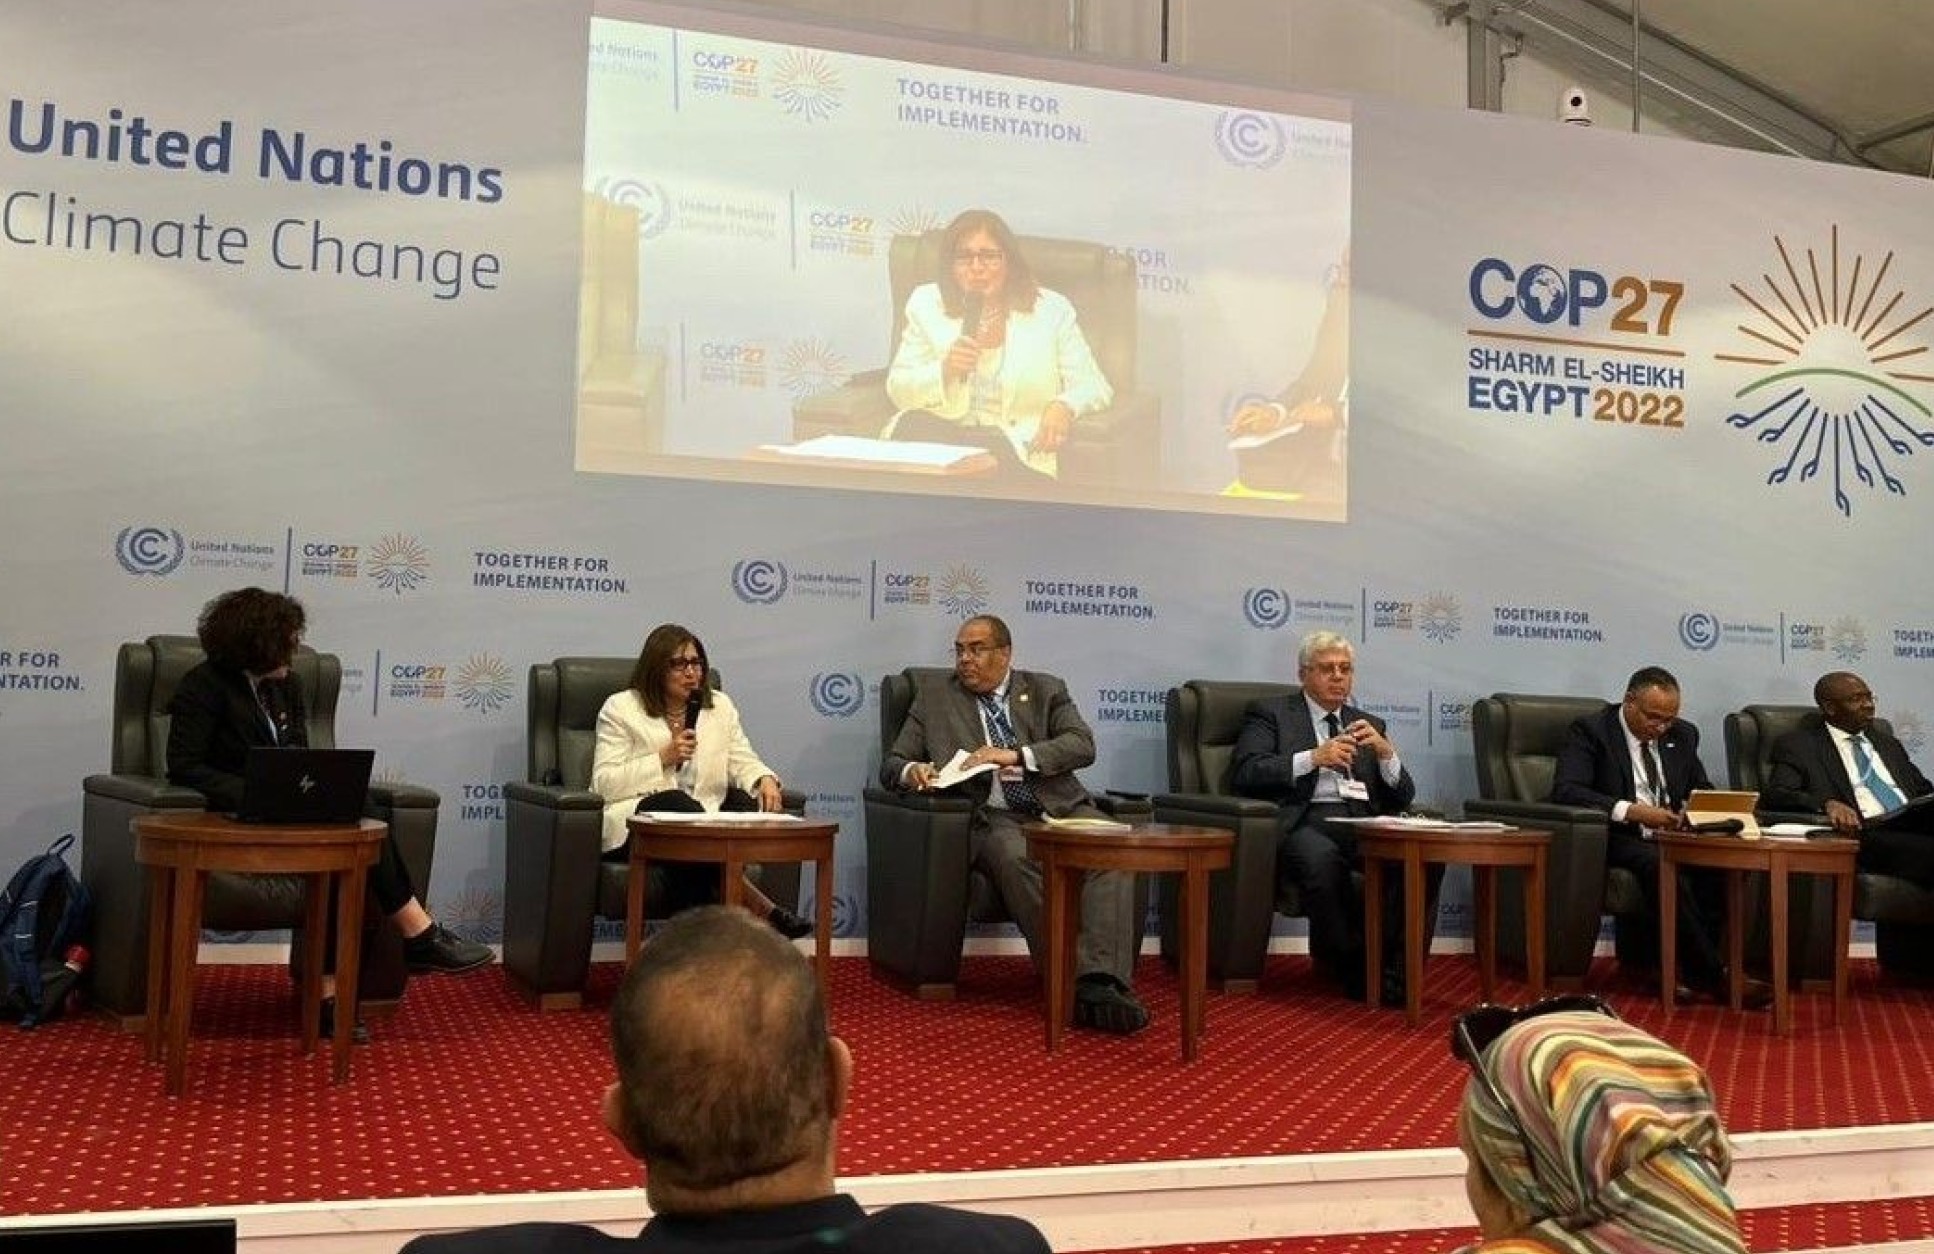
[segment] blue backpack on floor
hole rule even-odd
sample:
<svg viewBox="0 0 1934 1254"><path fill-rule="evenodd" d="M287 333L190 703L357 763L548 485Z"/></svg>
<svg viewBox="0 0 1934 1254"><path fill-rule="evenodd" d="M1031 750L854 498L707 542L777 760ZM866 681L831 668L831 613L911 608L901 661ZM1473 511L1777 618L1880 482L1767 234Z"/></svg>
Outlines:
<svg viewBox="0 0 1934 1254"><path fill-rule="evenodd" d="M75 843L71 832L54 842L45 853L31 858L16 871L0 896L0 1015L19 1018L23 1030L58 1014L74 979L52 978L67 971L63 959L69 946L83 939L90 910L90 894L61 856Z"/></svg>

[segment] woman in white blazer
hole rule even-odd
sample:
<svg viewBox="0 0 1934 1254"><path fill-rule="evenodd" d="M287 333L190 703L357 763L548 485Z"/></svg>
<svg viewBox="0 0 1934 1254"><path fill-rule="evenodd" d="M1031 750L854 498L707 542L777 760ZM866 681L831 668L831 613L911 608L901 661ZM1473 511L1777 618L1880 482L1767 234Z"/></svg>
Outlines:
<svg viewBox="0 0 1934 1254"><path fill-rule="evenodd" d="M638 811L778 811L783 803L780 780L753 750L730 698L706 684L710 664L702 644L686 627L663 623L648 635L627 689L606 699L598 718L590 786L604 798L602 844L606 860L620 861L629 858L627 819ZM718 868L701 863L663 863L668 909L672 912L721 900ZM813 923L774 903L747 880L744 897L747 908L763 915L775 929L793 938L810 934Z"/></svg>
<svg viewBox="0 0 1934 1254"><path fill-rule="evenodd" d="M1078 324L1075 308L1064 296L1038 285L1012 231L998 215L984 208L962 212L946 227L937 282L918 286L907 298L903 333L888 372L887 391L899 411L887 433L890 439L984 443L1004 462L1050 477L1058 477L1058 455L1078 418L1109 406L1114 396Z"/></svg>

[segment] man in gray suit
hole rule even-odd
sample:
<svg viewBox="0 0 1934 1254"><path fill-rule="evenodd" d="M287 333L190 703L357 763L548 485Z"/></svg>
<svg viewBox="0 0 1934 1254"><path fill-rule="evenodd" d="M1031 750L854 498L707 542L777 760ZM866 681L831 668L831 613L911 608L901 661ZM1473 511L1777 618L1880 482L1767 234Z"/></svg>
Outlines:
<svg viewBox="0 0 1934 1254"><path fill-rule="evenodd" d="M970 861L990 878L1038 962L1042 956L1043 885L1040 866L1028 858L1021 823L1040 816L1101 816L1073 771L1095 762L1094 738L1059 678L1011 669L1012 641L1007 625L998 617L984 614L964 621L955 638L953 674L938 682L923 682L881 769L882 786L909 792L933 789L941 765L962 751L971 765L991 764L995 769L959 782L953 789L977 802L970 837ZM1089 874L1083 888L1077 956L1076 1023L1124 1035L1143 1029L1150 1017L1129 986L1140 938L1130 873L1108 872Z"/></svg>

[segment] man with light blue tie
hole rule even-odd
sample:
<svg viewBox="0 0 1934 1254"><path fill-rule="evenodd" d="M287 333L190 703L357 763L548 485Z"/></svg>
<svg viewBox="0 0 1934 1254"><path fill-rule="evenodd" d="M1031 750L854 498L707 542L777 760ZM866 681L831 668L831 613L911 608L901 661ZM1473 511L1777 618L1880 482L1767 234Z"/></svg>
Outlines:
<svg viewBox="0 0 1934 1254"><path fill-rule="evenodd" d="M1865 681L1850 672L1831 672L1819 678L1812 693L1820 714L1780 738L1770 749L1770 773L1761 801L1768 809L1823 810L1836 832L1859 837L1859 869L1906 879L1924 888L1934 888L1934 825L1925 820L1888 822L1876 825L1871 822L1934 790L1934 786L1912 762L1900 741L1875 723L1875 697Z"/></svg>
<svg viewBox="0 0 1934 1254"><path fill-rule="evenodd" d="M1001 618L985 614L964 621L955 637L953 672L941 678L919 681L909 714L881 765L882 786L908 792L934 789L940 765L963 752L969 765L996 768L961 781L951 790L977 802L970 832L970 862L989 878L1038 962L1044 956L1042 872L1028 856L1021 824L1044 815L1103 817L1073 772L1095 762L1094 738L1061 680L1050 675L1011 669L1012 636ZM1079 1025L1122 1035L1146 1027L1150 1015L1132 993L1131 978L1140 938L1140 912L1135 909L1133 874L1089 873L1083 886L1076 962L1075 1019Z"/></svg>

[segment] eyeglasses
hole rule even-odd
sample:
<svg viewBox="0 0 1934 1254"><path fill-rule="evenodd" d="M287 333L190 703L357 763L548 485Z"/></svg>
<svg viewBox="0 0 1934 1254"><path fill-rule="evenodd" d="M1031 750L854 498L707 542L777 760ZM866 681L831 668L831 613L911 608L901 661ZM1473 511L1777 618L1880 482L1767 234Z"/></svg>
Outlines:
<svg viewBox="0 0 1934 1254"><path fill-rule="evenodd" d="M667 662L667 668L674 671L691 670L701 670L705 668L705 662L703 658L695 656L691 657L675 657Z"/></svg>
<svg viewBox="0 0 1934 1254"><path fill-rule="evenodd" d="M1006 646L988 642L977 641L953 646L953 655L955 659L979 659Z"/></svg>
<svg viewBox="0 0 1934 1254"><path fill-rule="evenodd" d="M962 249L954 252L952 259L955 265L967 266L977 263L991 266L1005 261L1005 250L998 248L983 248L981 249Z"/></svg>
<svg viewBox="0 0 1934 1254"><path fill-rule="evenodd" d="M1523 1130L1516 1113L1483 1066L1484 1053L1511 1027L1527 1020L1552 1014L1573 1012L1596 1013L1614 1019L1619 1018L1609 1005L1599 997L1587 994L1566 994L1547 998L1523 1007L1484 1004L1462 1014L1453 1022L1450 1043L1452 1055L1466 1063L1491 1099L1518 1128L1521 1137Z"/></svg>

